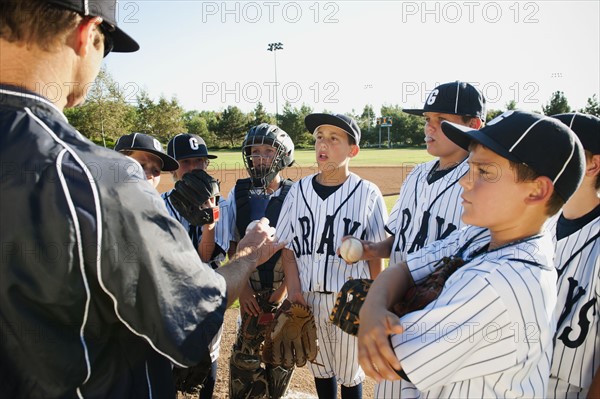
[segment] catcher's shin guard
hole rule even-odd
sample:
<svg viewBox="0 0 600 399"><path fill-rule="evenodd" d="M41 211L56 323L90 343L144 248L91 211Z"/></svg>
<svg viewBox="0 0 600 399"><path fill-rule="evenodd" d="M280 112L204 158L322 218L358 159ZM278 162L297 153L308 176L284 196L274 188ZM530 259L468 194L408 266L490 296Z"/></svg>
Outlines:
<svg viewBox="0 0 600 399"><path fill-rule="evenodd" d="M242 318L241 325L239 329L236 343L233 350L237 349L242 353L255 355L259 354L261 345L264 340L264 333L262 328L259 323L259 317L254 316L247 313L243 313Z"/></svg>
<svg viewBox="0 0 600 399"><path fill-rule="evenodd" d="M268 397L268 386L265 369L261 367L261 362L259 357L242 353L234 350L230 359L230 374L229 395L230 399L262 399Z"/></svg>
<svg viewBox="0 0 600 399"><path fill-rule="evenodd" d="M287 390L293 374L295 367L287 369L279 366L266 365L266 374L268 386L269 399L277 399L282 398L285 394Z"/></svg>

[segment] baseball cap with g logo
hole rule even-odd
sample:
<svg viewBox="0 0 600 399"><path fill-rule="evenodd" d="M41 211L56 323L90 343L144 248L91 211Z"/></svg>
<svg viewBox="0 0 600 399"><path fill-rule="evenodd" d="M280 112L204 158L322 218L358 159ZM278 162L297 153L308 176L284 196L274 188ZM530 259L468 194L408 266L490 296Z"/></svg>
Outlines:
<svg viewBox="0 0 600 399"><path fill-rule="evenodd" d="M209 159L214 159L218 157L214 155L209 155L205 141L198 135L186 133L182 133L173 137L167 144L167 154L177 160L199 157L205 157Z"/></svg>
<svg viewBox="0 0 600 399"><path fill-rule="evenodd" d="M483 121L486 119L486 101L482 93L469 83L457 81L451 83L447 83L437 86L428 96L422 109L403 109L403 112L415 115L423 116L423 112L431 112L460 115L477 117Z"/></svg>

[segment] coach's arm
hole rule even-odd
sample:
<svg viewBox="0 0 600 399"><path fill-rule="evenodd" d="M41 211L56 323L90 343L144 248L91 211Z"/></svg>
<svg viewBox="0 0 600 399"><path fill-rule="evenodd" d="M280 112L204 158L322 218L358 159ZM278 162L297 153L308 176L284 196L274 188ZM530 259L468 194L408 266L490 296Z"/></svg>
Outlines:
<svg viewBox="0 0 600 399"><path fill-rule="evenodd" d="M268 225L268 219L262 218L260 223L256 224L252 229L248 231L243 239L238 243L236 252L228 263L223 267L218 268L216 272L225 278L227 285L227 306L230 306L240 295L245 286L247 286L250 275L256 268L256 266L265 262L286 245L286 242L274 242L274 229Z"/></svg>

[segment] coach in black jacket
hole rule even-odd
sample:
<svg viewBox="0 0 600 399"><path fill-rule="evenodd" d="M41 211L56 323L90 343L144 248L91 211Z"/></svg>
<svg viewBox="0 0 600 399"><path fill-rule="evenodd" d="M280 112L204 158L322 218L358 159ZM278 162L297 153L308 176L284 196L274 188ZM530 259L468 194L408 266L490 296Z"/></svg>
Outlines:
<svg viewBox="0 0 600 399"><path fill-rule="evenodd" d="M139 45L115 25L115 0L2 0L0 13L0 397L42 398L67 397L162 398L175 396L170 367L171 363L185 367L198 362L208 349L209 342L220 327L227 304L233 302L258 261L281 248L270 238L274 232L265 222L257 226L229 266L215 271L202 263L181 225L169 216L162 200L140 172L127 175L130 160L115 152L94 145L69 125L61 109L81 103L97 74L103 57L111 51L136 51ZM52 101L42 95L57 92Z"/></svg>

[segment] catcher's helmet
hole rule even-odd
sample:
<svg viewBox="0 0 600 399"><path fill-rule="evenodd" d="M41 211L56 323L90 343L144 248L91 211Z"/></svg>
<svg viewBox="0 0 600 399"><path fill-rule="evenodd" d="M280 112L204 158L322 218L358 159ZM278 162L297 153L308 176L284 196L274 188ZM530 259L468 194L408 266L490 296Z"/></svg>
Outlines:
<svg viewBox="0 0 600 399"><path fill-rule="evenodd" d="M266 188L281 170L292 165L294 161L294 145L288 134L277 126L263 123L251 128L246 135L242 145L242 152L245 166L250 176L255 187L262 187ZM254 165L252 154L252 146L262 145L264 144L269 145L276 149L276 153L270 165L266 166Z"/></svg>

